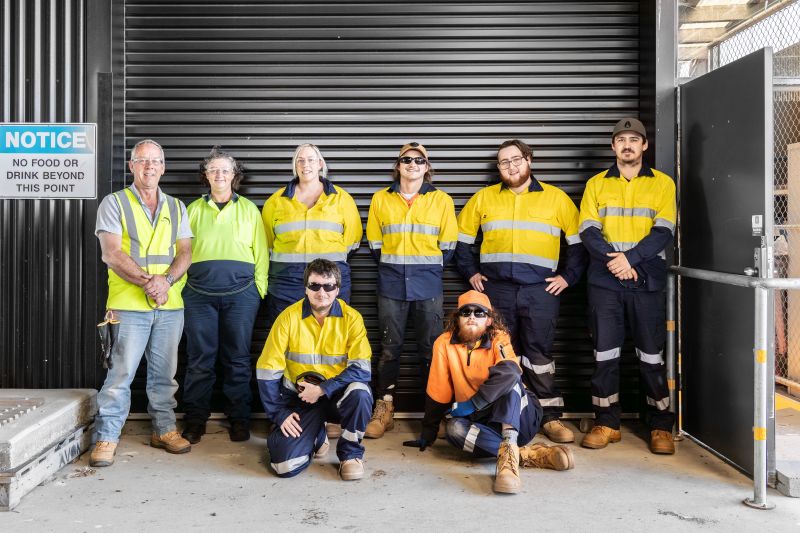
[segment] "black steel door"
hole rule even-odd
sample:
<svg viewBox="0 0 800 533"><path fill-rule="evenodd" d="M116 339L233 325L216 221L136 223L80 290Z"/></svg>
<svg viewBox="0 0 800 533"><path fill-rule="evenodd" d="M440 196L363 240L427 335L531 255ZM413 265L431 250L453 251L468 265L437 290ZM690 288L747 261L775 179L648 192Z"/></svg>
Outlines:
<svg viewBox="0 0 800 533"><path fill-rule="evenodd" d="M754 252L771 240L773 216L772 185L772 58L770 49L764 49L685 84L680 91L681 122L680 183L680 260L681 266L737 274L754 265ZM683 378L683 426L685 431L747 472L753 473L753 371L754 293L751 289L683 278L681 286L681 347ZM764 277L771 277L770 269L758 264Z"/></svg>

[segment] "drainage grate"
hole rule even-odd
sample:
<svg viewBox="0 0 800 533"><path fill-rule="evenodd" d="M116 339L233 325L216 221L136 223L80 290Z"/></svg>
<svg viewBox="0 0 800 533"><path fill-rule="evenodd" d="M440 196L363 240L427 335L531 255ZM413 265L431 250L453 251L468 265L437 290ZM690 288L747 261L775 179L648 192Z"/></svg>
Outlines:
<svg viewBox="0 0 800 533"><path fill-rule="evenodd" d="M0 398L0 426L16 420L21 416L43 405L45 401L44 398L39 398L13 397L11 398Z"/></svg>

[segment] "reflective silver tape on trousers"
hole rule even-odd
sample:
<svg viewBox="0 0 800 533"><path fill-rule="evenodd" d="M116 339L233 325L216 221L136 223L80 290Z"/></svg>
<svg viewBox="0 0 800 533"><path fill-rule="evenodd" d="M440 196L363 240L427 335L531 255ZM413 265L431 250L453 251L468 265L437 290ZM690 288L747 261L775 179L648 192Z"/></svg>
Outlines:
<svg viewBox="0 0 800 533"><path fill-rule="evenodd" d="M360 443L364 436L364 431L358 431L354 432L347 430L343 430L341 434L341 438L356 443Z"/></svg>
<svg viewBox="0 0 800 533"><path fill-rule="evenodd" d="M296 469L309 461L309 456L305 455L300 457L293 458L283 462L277 463L270 463L275 472L279 474L285 474L290 472Z"/></svg>
<svg viewBox="0 0 800 533"><path fill-rule="evenodd" d="M668 396L660 400L656 400L647 396L646 400L648 405L654 406L659 410L663 411L668 409L670 404L670 400Z"/></svg>
<svg viewBox="0 0 800 533"><path fill-rule="evenodd" d="M475 425L471 425L470 429L467 434L465 438L465 442L463 448L464 452L473 453L477 438L480 432L480 428Z"/></svg>
<svg viewBox="0 0 800 533"><path fill-rule="evenodd" d="M610 407L610 405L619 402L619 393L614 394L604 398L592 396L592 404L599 407Z"/></svg>
<svg viewBox="0 0 800 533"><path fill-rule="evenodd" d="M542 407L564 407L564 401L562 397L555 397L553 398L539 398L539 401Z"/></svg>
<svg viewBox="0 0 800 533"><path fill-rule="evenodd" d="M318 230L325 230L335 232L340 234L344 232L344 227L342 224L334 222L322 220L305 220L301 221L289 222L276 225L273 230L276 235L293 231Z"/></svg>
<svg viewBox="0 0 800 533"><path fill-rule="evenodd" d="M347 361L347 355L326 355L314 353L306 353L290 352L286 351L285 356L288 361L292 361L299 364L318 365L326 365L333 366Z"/></svg>
<svg viewBox="0 0 800 533"><path fill-rule="evenodd" d="M410 223L403 223L401 224L389 224L382 227L381 230L383 235L398 233L413 233L436 236L439 235L439 226L429 225L430 224Z"/></svg>
<svg viewBox="0 0 800 533"><path fill-rule="evenodd" d="M514 230L536 231L554 236L560 236L562 228L541 222L520 220L494 220L494 221L482 223L481 228L484 233L497 230L505 230L509 229Z"/></svg>
<svg viewBox="0 0 800 533"><path fill-rule="evenodd" d="M594 351L595 359L597 362L604 361L615 359L620 357L621 351L619 347L608 350L602 351Z"/></svg>
<svg viewBox="0 0 800 533"><path fill-rule="evenodd" d="M276 380L282 378L285 371L281 370L266 369L260 368L256 368L257 379L262 380Z"/></svg>
<svg viewBox="0 0 800 533"><path fill-rule="evenodd" d="M369 393L371 398L372 393L370 388L367 384L359 382L353 382L348 385L341 399L337 403L337 407L340 408L342 403L347 396L354 390L364 390Z"/></svg>
<svg viewBox="0 0 800 533"><path fill-rule="evenodd" d="M407 265L415 264L422 265L442 265L443 261L441 255L435 256L399 255L387 254L381 253L380 263Z"/></svg>
<svg viewBox="0 0 800 533"><path fill-rule="evenodd" d="M500 253L480 253L480 259L481 263L488 263L509 262L529 264L549 268L555 272L559 261L534 255L526 254Z"/></svg>
<svg viewBox="0 0 800 533"><path fill-rule="evenodd" d="M461 242L467 244L472 244L476 241L476 236L471 236L467 234L463 233L459 233L458 236L458 242Z"/></svg>
<svg viewBox="0 0 800 533"><path fill-rule="evenodd" d="M654 354L645 353L636 347L635 352L637 357L643 362L650 364L664 364L663 356L661 352Z"/></svg>
<svg viewBox="0 0 800 533"><path fill-rule="evenodd" d="M537 374L544 374L548 373L551 374L555 374L555 362L550 362L549 364L543 365L539 365L531 364L531 369Z"/></svg>
<svg viewBox="0 0 800 533"><path fill-rule="evenodd" d="M601 217L612 216L627 216L629 217L634 216L652 218L657 214L656 210L648 208L634 208L612 207L608 206L599 209L599 214Z"/></svg>

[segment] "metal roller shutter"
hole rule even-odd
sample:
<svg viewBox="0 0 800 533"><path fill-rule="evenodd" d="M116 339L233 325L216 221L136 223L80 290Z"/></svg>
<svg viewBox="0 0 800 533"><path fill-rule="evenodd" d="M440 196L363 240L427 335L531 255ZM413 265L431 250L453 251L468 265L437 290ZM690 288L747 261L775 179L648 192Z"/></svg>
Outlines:
<svg viewBox="0 0 800 533"><path fill-rule="evenodd" d="M142 137L153 137L164 145L168 159L163 189L189 202L203 192L196 179L197 164L213 144L223 145L246 164L248 173L241 192L259 204L291 177L291 156L297 144L311 141L320 147L330 167L330 177L353 195L365 220L371 195L391 181L391 169L399 146L415 140L427 146L436 172L434 183L452 195L458 211L475 191L496 179L495 149L503 140L518 137L534 146L534 175L558 186L579 202L586 179L609 164L608 134L618 117L639 113L639 2L426 2L286 3L282 2L126 1L125 20L125 123L126 147ZM589 379L594 364L586 326L585 290L581 284L563 298L555 349L558 378L570 412L590 411ZM375 266L364 243L353 260L354 304L364 315L374 352L379 353L375 300ZM401 370L399 409L410 412L422 409L413 336L409 333ZM446 306L450 308L465 285L453 269L446 273ZM268 332L257 326L252 345L253 358L257 358ZM636 388L636 366L623 366L624 388ZM138 406L142 409L144 382L141 376L134 385ZM636 395L624 394L626 411L635 410Z"/></svg>

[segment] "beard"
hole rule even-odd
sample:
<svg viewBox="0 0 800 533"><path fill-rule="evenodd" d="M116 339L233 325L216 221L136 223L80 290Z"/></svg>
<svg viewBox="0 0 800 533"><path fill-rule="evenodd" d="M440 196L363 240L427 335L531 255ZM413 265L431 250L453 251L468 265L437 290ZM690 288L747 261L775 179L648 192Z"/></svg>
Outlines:
<svg viewBox="0 0 800 533"><path fill-rule="evenodd" d="M520 167L516 167L519 169L519 173L514 176L509 175L508 177L501 175L501 180L507 187L512 188L516 188L524 184L529 178L531 174L530 166L526 160Z"/></svg>
<svg viewBox="0 0 800 533"><path fill-rule="evenodd" d="M465 344L473 344L481 338L486 333L487 329L486 327L473 327L468 328L463 326L459 328L458 337L461 342Z"/></svg>

